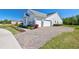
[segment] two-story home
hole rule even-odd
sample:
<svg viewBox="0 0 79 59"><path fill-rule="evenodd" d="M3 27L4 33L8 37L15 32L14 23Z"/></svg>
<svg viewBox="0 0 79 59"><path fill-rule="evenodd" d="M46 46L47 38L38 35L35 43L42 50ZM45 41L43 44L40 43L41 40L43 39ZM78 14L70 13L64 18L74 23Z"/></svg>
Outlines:
<svg viewBox="0 0 79 59"><path fill-rule="evenodd" d="M27 11L24 15L23 21L23 25L26 26L31 25L38 24L40 28L41 27L52 26L56 24L63 24L63 22L61 18L57 12L55 13L48 14L42 13L38 11L32 10L27 10Z"/></svg>

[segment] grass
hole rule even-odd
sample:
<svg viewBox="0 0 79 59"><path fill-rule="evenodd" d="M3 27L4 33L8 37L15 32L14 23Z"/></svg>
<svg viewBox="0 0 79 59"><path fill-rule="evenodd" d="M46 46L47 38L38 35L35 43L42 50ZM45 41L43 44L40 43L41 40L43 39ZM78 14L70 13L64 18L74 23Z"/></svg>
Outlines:
<svg viewBox="0 0 79 59"><path fill-rule="evenodd" d="M13 27L15 25L7 24L0 24L0 28L6 29L13 33L14 35L18 33L20 32Z"/></svg>
<svg viewBox="0 0 79 59"><path fill-rule="evenodd" d="M46 49L52 49L50 48L59 49L70 49L74 48L75 49L79 48L79 26L75 25L70 25L72 26L68 25L64 25L68 27L73 27L75 30L72 32L64 32L61 34L51 39L51 40L41 47L41 48Z"/></svg>

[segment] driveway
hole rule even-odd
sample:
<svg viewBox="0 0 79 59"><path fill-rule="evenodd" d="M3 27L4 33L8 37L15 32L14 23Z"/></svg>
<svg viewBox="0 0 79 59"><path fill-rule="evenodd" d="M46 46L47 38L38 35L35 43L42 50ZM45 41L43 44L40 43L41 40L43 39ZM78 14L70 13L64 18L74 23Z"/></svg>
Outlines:
<svg viewBox="0 0 79 59"><path fill-rule="evenodd" d="M29 49L35 49L39 48L51 39L51 38L56 36L63 32L69 32L73 31L73 29L68 27L59 26L57 27L44 27L33 30L26 30L26 32L16 35L16 38L22 47L23 48L29 48L27 49L31 48Z"/></svg>
<svg viewBox="0 0 79 59"><path fill-rule="evenodd" d="M12 33L7 30L3 29L0 28L0 49L20 49L21 47L18 42L12 34Z"/></svg>

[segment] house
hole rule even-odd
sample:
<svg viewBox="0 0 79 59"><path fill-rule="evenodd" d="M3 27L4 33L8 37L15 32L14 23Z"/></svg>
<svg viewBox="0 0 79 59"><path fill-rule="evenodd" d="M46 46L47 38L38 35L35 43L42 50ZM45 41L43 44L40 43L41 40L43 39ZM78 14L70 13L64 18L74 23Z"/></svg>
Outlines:
<svg viewBox="0 0 79 59"><path fill-rule="evenodd" d="M56 11L56 13L46 14L33 10L27 10L27 11L24 15L23 21L22 21L24 26L32 25L36 24L40 25L38 26L40 27L53 26L55 24L63 24L63 22L61 18L58 14Z"/></svg>
<svg viewBox="0 0 79 59"><path fill-rule="evenodd" d="M12 20L11 23L11 24L16 25L17 24L21 24L23 22L19 21Z"/></svg>

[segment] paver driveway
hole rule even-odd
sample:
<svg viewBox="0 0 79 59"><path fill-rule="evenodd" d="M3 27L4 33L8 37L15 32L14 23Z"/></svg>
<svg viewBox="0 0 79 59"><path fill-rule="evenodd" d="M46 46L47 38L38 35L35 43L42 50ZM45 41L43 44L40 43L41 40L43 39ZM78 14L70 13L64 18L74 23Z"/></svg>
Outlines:
<svg viewBox="0 0 79 59"><path fill-rule="evenodd" d="M24 48L39 48L53 37L54 37L62 32L68 32L69 31L70 32L74 30L71 28L60 26L58 27L44 27L33 30L26 30L26 32L16 35L16 38L19 42L23 49Z"/></svg>
<svg viewBox="0 0 79 59"><path fill-rule="evenodd" d="M0 49L20 49L21 47L18 42L12 34L12 33L7 30L3 29L0 28Z"/></svg>

